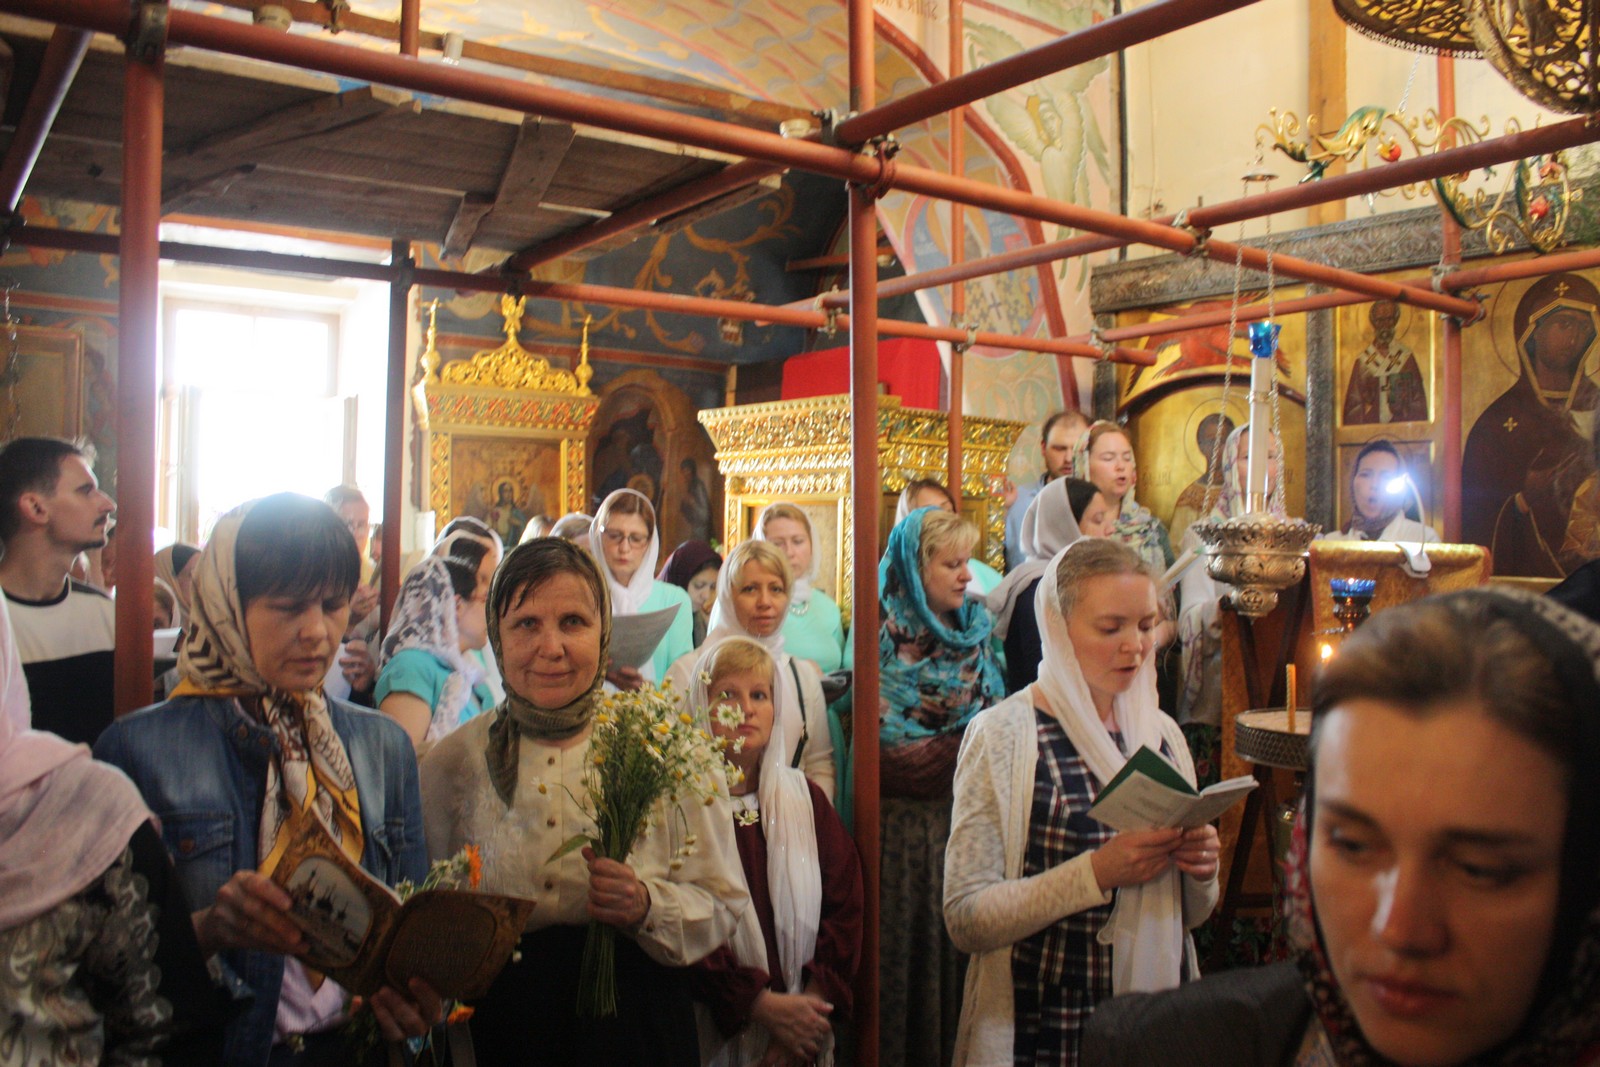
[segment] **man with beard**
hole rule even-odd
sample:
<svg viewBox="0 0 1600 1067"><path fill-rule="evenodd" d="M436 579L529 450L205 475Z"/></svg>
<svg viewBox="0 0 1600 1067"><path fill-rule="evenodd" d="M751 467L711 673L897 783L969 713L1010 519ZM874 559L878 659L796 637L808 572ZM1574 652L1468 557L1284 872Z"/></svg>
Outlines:
<svg viewBox="0 0 1600 1067"><path fill-rule="evenodd" d="M1595 469L1589 445L1600 389L1583 369L1600 333L1600 290L1579 275L1558 273L1537 281L1520 299L1513 317L1513 332L1522 366L1520 378L1482 413L1468 436L1463 459L1463 528L1467 540L1490 547L1496 574L1563 578L1570 568L1560 557L1575 496Z"/></svg>
<svg viewBox="0 0 1600 1067"><path fill-rule="evenodd" d="M18 437L0 451L0 540L4 547L0 577L31 696L34 729L51 731L70 741L92 743L113 718L115 625L114 603L103 591L69 578L69 569L79 553L105 545L108 521L115 510L115 502L101 490L92 469L93 453L87 448L54 438Z"/></svg>

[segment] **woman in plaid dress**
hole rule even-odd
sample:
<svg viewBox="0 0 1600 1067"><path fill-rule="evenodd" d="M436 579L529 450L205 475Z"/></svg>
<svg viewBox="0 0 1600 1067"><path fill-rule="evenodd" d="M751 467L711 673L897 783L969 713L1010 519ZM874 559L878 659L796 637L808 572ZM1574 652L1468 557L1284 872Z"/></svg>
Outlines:
<svg viewBox="0 0 1600 1067"><path fill-rule="evenodd" d="M1152 635L1160 617L1154 579L1135 551L1114 541L1086 538L1054 557L1040 582L1035 608L1045 651L1038 682L979 715L968 728L956 771L953 822L946 859L944 910L955 946L975 955L967 973L955 1063L979 1067L1077 1064L1080 1028L1099 1001L1116 993L1171 988L1196 971L1187 930L1205 920L1216 902L1218 839L1214 827L1114 833L1085 814L1102 787L1142 745L1160 752L1192 783L1194 771L1179 727L1157 707Z"/></svg>

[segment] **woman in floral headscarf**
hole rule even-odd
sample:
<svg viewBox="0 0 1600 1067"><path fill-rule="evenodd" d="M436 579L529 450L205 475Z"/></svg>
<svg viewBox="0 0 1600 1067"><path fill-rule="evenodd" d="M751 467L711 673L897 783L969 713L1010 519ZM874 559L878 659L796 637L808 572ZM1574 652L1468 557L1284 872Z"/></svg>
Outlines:
<svg viewBox="0 0 1600 1067"><path fill-rule="evenodd" d="M271 871L288 845L291 818L314 816L349 858L386 884L425 876L426 863L415 756L403 730L387 717L325 698L320 687L343 634L361 568L355 544L339 515L323 502L286 492L244 505L220 518L196 568L190 620L179 659L180 685L165 703L118 720L97 740L95 755L127 772L156 816L195 914L195 927L204 951L215 953L255 994L249 1011L228 1024L224 1064L248 1067L336 1053L348 1009L345 991L289 958L306 944L288 914L290 898L261 871ZM439 1015L439 997L418 979L405 990L386 987L368 1000L384 1037L394 1042L426 1032Z"/></svg>
<svg viewBox="0 0 1600 1067"><path fill-rule="evenodd" d="M942 913L944 853L950 829L951 784L963 730L975 714L1004 697L1004 679L991 645L992 619L982 601L964 595L971 576L966 564L979 532L962 518L932 507L914 511L892 529L880 571L883 618L880 630L880 771L882 796L880 1002L882 1065L948 1063L960 1009L959 959L947 933Z"/></svg>
<svg viewBox="0 0 1600 1067"><path fill-rule="evenodd" d="M116 769L90 759L87 748L32 729L29 693L4 603L0 597L0 960L0 1059L41 1067L141 1062L157 1056L165 1064L214 1064L221 1054L221 1026L228 998L212 985L196 940L188 906L149 812L132 783Z"/></svg>
<svg viewBox="0 0 1600 1067"><path fill-rule="evenodd" d="M625 863L597 857L590 848L553 856L570 837L595 831L581 807L593 717L601 700L613 605L600 569L586 551L563 539L541 537L509 551L489 589L488 637L506 684L506 701L439 741L421 765L429 850L437 858L449 857L469 843L481 848L483 889L536 900L516 959L501 972L469 1021L481 1063L555 1067L630 1064L695 1067L699 1048L684 968L729 940L748 902L727 802L673 806L663 800L651 825ZM575 1005L589 920L616 925L617 1016L604 1019L579 1018Z"/></svg>
<svg viewBox="0 0 1600 1067"><path fill-rule="evenodd" d="M1137 467L1130 438L1125 428L1113 422L1103 420L1093 423L1074 447L1072 476L1093 482L1111 506L1117 510L1117 518L1109 537L1133 547L1158 574L1171 565L1175 558L1166 529L1133 495L1137 479Z"/></svg>
<svg viewBox="0 0 1600 1067"><path fill-rule="evenodd" d="M1085 1042L1085 1064L1133 1067L1181 1062L1203 1067L1323 1064L1347 1067L1446 1065L1586 1067L1600 1062L1600 783L1592 770L1600 759L1600 628L1548 599L1502 588L1480 588L1379 611L1347 640L1315 685L1313 760L1293 847L1290 876L1292 963L1226 972L1161 996L1120 998L1101 1007Z"/></svg>

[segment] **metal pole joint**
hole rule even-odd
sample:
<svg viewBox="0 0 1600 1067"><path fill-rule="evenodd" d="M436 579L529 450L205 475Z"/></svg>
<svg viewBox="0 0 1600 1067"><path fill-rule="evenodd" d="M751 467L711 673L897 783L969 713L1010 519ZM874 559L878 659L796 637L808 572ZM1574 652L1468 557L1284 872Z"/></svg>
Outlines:
<svg viewBox="0 0 1600 1067"><path fill-rule="evenodd" d="M873 139L862 146L861 153L875 158L878 164L878 174L869 182L854 183L870 200L877 202L894 187L896 172L894 159L901 147L897 138L891 133Z"/></svg>
<svg viewBox="0 0 1600 1067"><path fill-rule="evenodd" d="M1187 209L1179 212L1171 224L1173 228L1181 230L1188 234L1194 240L1194 244L1183 254L1192 258L1205 258L1208 254L1208 245L1211 234L1211 229L1194 225L1189 221Z"/></svg>
<svg viewBox="0 0 1600 1067"><path fill-rule="evenodd" d="M146 0L138 5L133 22L130 26L126 45L130 58L141 63L154 64L163 59L167 48L169 7L165 0Z"/></svg>
<svg viewBox="0 0 1600 1067"><path fill-rule="evenodd" d="M839 306L825 306L825 301L832 297L840 297L845 294L836 286L826 292L818 295L813 302L813 309L822 312L825 316L825 322L818 328L826 337L833 338L838 333L838 320L841 309Z"/></svg>

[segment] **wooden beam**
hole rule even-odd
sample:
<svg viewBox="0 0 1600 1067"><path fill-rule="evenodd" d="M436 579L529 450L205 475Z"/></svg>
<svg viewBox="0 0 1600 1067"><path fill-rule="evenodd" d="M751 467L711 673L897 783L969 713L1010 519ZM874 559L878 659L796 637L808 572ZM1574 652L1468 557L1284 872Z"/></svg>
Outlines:
<svg viewBox="0 0 1600 1067"><path fill-rule="evenodd" d="M305 141L400 113L415 115L421 112L420 102L410 93L381 86L366 86L339 94L325 96L277 111L253 122L209 136L168 154L168 166L203 160L236 163L241 155L262 156L275 148L287 146L304 147Z"/></svg>
<svg viewBox="0 0 1600 1067"><path fill-rule="evenodd" d="M468 40L464 43L463 58L570 82L593 85L717 113L723 119L774 130L787 119L814 117L809 109L755 98L707 86L682 83ZM401 34L399 22L371 17L345 9L338 16L339 30L399 43ZM306 0L274 0L289 9L294 21L328 27L332 18L326 5ZM422 51L442 52L443 34L422 29L418 36ZM222 6L253 12L261 0L216 0Z"/></svg>
<svg viewBox="0 0 1600 1067"><path fill-rule="evenodd" d="M674 234L699 221L710 218L777 191L781 187L782 175L773 175L703 203L658 220L654 223L616 236L573 254L571 258L581 261L626 246L646 237L658 237Z"/></svg>
<svg viewBox="0 0 1600 1067"><path fill-rule="evenodd" d="M226 195L228 189L238 180L255 172L257 163L242 163L199 178L163 182L161 209L164 217L170 211L192 201Z"/></svg>
<svg viewBox="0 0 1600 1067"><path fill-rule="evenodd" d="M504 169L491 213L505 212L527 215L538 209L573 141L575 132L570 124L531 117L523 121L517 133L510 157Z"/></svg>
<svg viewBox="0 0 1600 1067"><path fill-rule="evenodd" d="M1309 108L1316 125L1306 130L1306 134L1339 129L1348 115L1346 65L1347 28L1330 3L1309 4L1310 16L1309 49ZM1308 222L1312 226L1344 220L1346 215L1344 199L1312 205L1308 210ZM1329 176L1341 173L1346 169L1343 161L1336 160L1326 169Z"/></svg>
<svg viewBox="0 0 1600 1067"><path fill-rule="evenodd" d="M460 259L467 253L483 220L494 207L494 199L478 194L469 193L462 197L442 245L442 256L447 259Z"/></svg>

